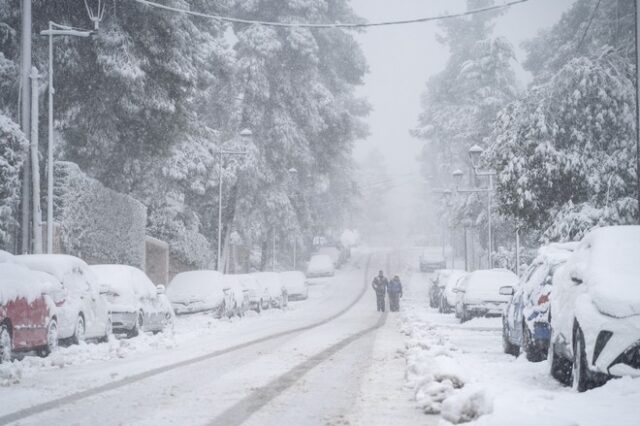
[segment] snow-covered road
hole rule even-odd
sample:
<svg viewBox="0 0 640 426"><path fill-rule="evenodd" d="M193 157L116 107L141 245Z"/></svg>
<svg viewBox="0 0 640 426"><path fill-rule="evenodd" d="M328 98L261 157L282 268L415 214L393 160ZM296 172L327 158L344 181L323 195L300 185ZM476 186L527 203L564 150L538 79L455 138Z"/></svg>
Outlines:
<svg viewBox="0 0 640 426"><path fill-rule="evenodd" d="M353 410L354 404L361 394L361 383L369 372L376 333L386 322L386 318L375 311L375 298L368 285L372 271L382 268L398 268L402 267L401 257L379 254L371 256L362 255L349 267L332 279L317 280L311 288L309 301L292 304L291 310L283 312L274 311L232 322L216 321L205 315L179 318L174 335L143 336L130 340L114 340L105 344L65 348L45 359L31 357L2 368L5 387L0 388L0 424L82 424L97 422L112 424L295 424L340 424Z"/></svg>

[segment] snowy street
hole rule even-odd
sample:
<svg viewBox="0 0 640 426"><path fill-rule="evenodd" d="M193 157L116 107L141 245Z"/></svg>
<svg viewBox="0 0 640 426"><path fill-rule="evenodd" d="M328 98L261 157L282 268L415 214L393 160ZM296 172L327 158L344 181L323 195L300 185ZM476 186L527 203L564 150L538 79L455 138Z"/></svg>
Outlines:
<svg viewBox="0 0 640 426"><path fill-rule="evenodd" d="M398 257L379 254L370 257L361 254L352 266L332 279L318 279L310 288L310 300L294 304L286 312L265 312L261 321L256 316L235 322L219 322L204 315L178 318L174 335L145 335L129 340L113 340L104 344L90 344L66 348L45 359L28 357L11 365L1 365L5 387L0 388L0 396L6 403L1 406L0 423L40 424L44 422L63 423L71 419L76 425L108 418L110 423L173 424L187 420L191 424L341 424L349 416L356 401L366 405L371 401L361 401L361 381L367 376L373 349L381 326L386 333L395 323L375 311L375 298L369 287L370 275L379 268L399 268Z"/></svg>

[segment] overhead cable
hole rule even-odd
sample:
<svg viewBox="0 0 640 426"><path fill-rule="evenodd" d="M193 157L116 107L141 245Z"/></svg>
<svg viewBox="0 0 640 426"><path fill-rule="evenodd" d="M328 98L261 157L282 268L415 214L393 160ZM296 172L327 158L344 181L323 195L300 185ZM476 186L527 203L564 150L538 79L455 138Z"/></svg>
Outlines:
<svg viewBox="0 0 640 426"><path fill-rule="evenodd" d="M514 0L501 4L458 13L427 17L415 18L411 19L374 22L334 23L288 23L237 18L219 15L215 15L184 9L173 7L152 1L148 0L132 0L147 6L162 9L167 11L225 22L257 25L275 27L298 28L359 28L389 26L422 23L433 21L463 17L485 12L507 8L517 4L524 3L530 0Z"/></svg>

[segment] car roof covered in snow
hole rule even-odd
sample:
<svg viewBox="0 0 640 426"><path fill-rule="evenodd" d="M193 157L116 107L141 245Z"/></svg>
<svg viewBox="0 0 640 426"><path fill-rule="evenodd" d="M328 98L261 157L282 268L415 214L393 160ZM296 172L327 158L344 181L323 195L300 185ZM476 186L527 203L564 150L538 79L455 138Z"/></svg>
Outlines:
<svg viewBox="0 0 640 426"><path fill-rule="evenodd" d="M535 264L546 263L554 266L566 262L578 246L580 242L567 242L563 243L553 243L543 246L538 249L538 255L533 263Z"/></svg>
<svg viewBox="0 0 640 426"><path fill-rule="evenodd" d="M217 301L222 297L224 287L223 276L220 272L211 270L198 270L179 273L172 279L166 290L167 297L172 301L186 299L199 299Z"/></svg>
<svg viewBox="0 0 640 426"><path fill-rule="evenodd" d="M35 255L20 255L12 257L14 262L25 266L30 269L48 273L56 277L59 281L63 281L65 275L76 268L81 269L87 269L88 265L81 259L71 255L55 254L39 254Z"/></svg>
<svg viewBox="0 0 640 426"><path fill-rule="evenodd" d="M119 294L129 294L131 291L140 297L153 297L157 292L154 285L145 273L141 270L132 266L126 265L120 265L111 264L107 265L91 265L90 267L97 277L100 284L106 285Z"/></svg>
<svg viewBox="0 0 640 426"><path fill-rule="evenodd" d="M32 302L36 299L43 293L48 291L53 288L60 287L59 281L53 276L43 272L31 270L24 265L8 262L0 263L0 305L20 298L25 298L28 302Z"/></svg>

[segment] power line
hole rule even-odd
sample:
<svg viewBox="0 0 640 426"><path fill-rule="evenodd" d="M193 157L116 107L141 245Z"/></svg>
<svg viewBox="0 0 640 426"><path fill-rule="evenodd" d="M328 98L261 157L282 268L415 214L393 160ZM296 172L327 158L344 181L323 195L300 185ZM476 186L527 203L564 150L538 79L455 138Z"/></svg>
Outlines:
<svg viewBox="0 0 640 426"><path fill-rule="evenodd" d="M173 12L231 23L238 23L251 24L274 27L299 28L355 28L374 27L423 23L433 21L463 17L485 12L507 8L517 4L524 3L530 0L515 0L507 2L503 4L491 6L459 13L402 20L374 22L370 23L365 22L357 23L287 23L236 18L219 15L213 15L200 12L172 7L148 0L132 0L141 4Z"/></svg>

